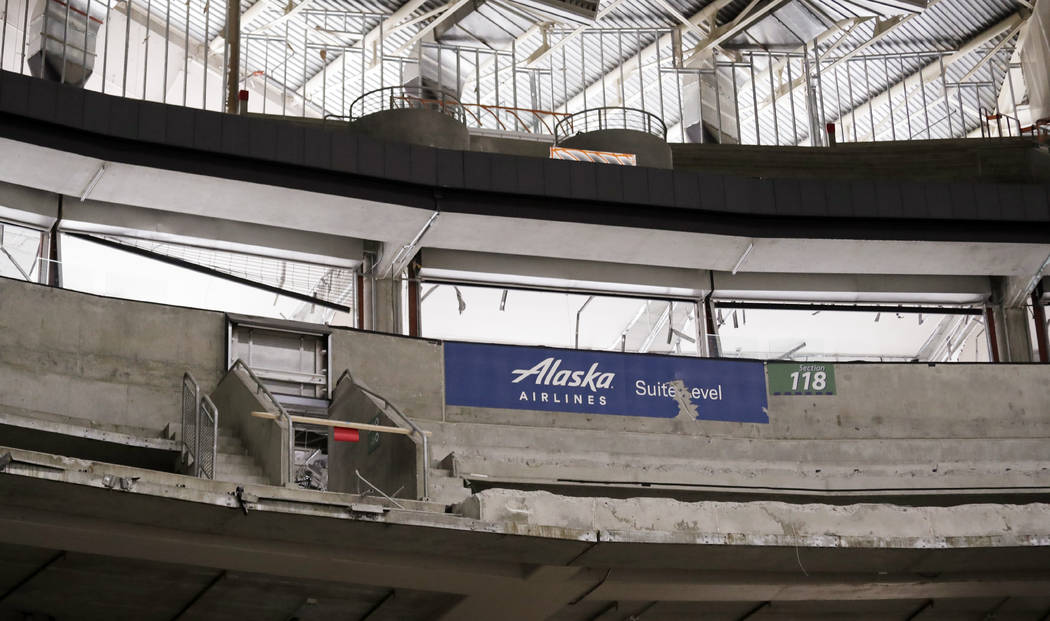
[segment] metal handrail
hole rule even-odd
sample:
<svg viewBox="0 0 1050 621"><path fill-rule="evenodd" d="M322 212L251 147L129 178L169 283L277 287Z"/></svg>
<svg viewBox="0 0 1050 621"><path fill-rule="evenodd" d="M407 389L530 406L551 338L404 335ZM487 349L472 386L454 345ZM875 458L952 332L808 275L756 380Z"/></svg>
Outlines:
<svg viewBox="0 0 1050 621"><path fill-rule="evenodd" d="M442 92L439 100L429 96L432 90L416 86L392 86L373 90L365 93L355 99L349 106L348 115L352 122L369 115L387 110L411 108L427 108L434 109L455 119L461 123L465 123L465 114L462 104L454 97Z"/></svg>
<svg viewBox="0 0 1050 621"><path fill-rule="evenodd" d="M201 422L206 418L210 418L209 425L211 429L211 438L210 455L211 459L207 462L208 466L206 470L204 459L198 459L197 475L211 479L215 478L218 441L218 422L219 414L217 408L208 395L202 395L199 402L197 427L198 439L198 450L200 446L200 442L202 426Z"/></svg>
<svg viewBox="0 0 1050 621"><path fill-rule="evenodd" d="M409 429L414 433L410 437L422 446L424 463L423 471L423 500L429 499L429 479L430 457L429 445L427 433L420 428L406 415L391 402L381 395L364 386L355 380L349 370L345 369L335 383L336 389L345 380L349 380L351 384L369 396L382 402L385 409L388 408L394 412L400 420L394 420L395 425Z"/></svg>
<svg viewBox="0 0 1050 621"><path fill-rule="evenodd" d="M181 441L185 451L183 458L185 464L189 464L189 458L192 458L195 470L198 466L197 450L199 441L199 418L200 388L195 379L189 372L184 372L182 387L183 391L182 396ZM187 427L188 417L193 419L193 440L192 445L187 436ZM192 408L187 408L187 389L191 391L193 401ZM198 473L194 472L194 477Z"/></svg>
<svg viewBox="0 0 1050 621"><path fill-rule="evenodd" d="M1042 140L1050 136L1050 129L1042 123L1037 122L1027 126L1022 125L1020 119L1002 112L994 111L981 105L978 109L980 118L982 138L1014 137L1013 129L1016 128L1016 137L1022 137L1029 136ZM1003 128L1004 120L1006 127L1006 134ZM992 126L993 120L995 124L995 132Z"/></svg>
<svg viewBox="0 0 1050 621"><path fill-rule="evenodd" d="M647 133L666 140L667 126L660 117L641 109L622 107L602 107L586 109L561 118L554 126L555 145L560 145L562 141L578 134L609 129L624 129Z"/></svg>
<svg viewBox="0 0 1050 621"><path fill-rule="evenodd" d="M292 422L288 413L255 373L242 359L238 358L230 365L230 370L239 367L246 372L257 387L257 394L260 390L277 409L279 420L283 420L289 435L287 453L289 461L288 471L287 473L289 482L294 480L294 431Z"/></svg>
<svg viewBox="0 0 1050 621"><path fill-rule="evenodd" d="M189 372L185 372L183 378L183 387L182 422L181 440L187 455L193 459L193 476L204 476L210 479L214 479L215 463L217 452L218 424L218 410L210 398L206 395L202 395L199 384ZM210 450L210 470L206 470L202 465L204 461L201 454L202 426L202 414L210 418L208 422L212 432L212 440ZM193 439L192 444L187 437L187 416L191 416L193 420ZM193 406L191 411L187 408L186 399L187 395L186 388L193 391Z"/></svg>

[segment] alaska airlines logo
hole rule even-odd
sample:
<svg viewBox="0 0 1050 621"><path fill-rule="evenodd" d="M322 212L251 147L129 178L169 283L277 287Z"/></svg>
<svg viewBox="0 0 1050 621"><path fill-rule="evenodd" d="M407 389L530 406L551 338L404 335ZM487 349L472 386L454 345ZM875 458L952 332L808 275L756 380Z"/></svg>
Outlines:
<svg viewBox="0 0 1050 621"><path fill-rule="evenodd" d="M563 360L550 357L540 362L530 369L513 369L512 374L516 376L511 383L519 383L535 375L535 385L575 387L589 388L593 393L599 389L610 389L616 373L608 372L599 372L597 362L593 363L587 371L578 370L560 369Z"/></svg>

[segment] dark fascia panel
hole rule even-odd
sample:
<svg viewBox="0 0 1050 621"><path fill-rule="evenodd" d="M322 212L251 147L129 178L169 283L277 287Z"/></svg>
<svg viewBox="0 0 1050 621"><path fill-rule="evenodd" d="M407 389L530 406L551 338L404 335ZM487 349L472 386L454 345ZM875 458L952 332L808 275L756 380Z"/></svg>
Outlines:
<svg viewBox="0 0 1050 621"><path fill-rule="evenodd" d="M312 127L281 118L243 117L98 94L9 72L0 72L0 136L99 159L427 209L486 215L754 237L1026 242L1050 242L1050 227L1032 225L1050 221L1048 184L948 183L873 180L776 179L555 161L503 154L446 150L377 140L336 128Z"/></svg>

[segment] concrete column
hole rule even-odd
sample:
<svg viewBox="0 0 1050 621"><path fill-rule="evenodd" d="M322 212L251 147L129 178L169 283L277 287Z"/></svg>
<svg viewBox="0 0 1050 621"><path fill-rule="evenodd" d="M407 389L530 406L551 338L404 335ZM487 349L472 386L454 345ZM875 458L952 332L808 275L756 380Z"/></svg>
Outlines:
<svg viewBox="0 0 1050 621"><path fill-rule="evenodd" d="M375 279L373 283L374 304L372 308L373 312L372 329L377 332L396 334L402 334L402 284L399 279L389 278Z"/></svg>
<svg viewBox="0 0 1050 621"><path fill-rule="evenodd" d="M1005 362L1033 362L1031 339L1029 331L1028 310L1022 306L1021 308L1004 308L1002 325L1005 330L1005 353L1001 360Z"/></svg>
<svg viewBox="0 0 1050 621"><path fill-rule="evenodd" d="M992 284L992 300L986 316L989 322L995 325L989 325L989 350L993 352L993 360L1000 362L1034 362L1031 337L1029 331L1028 310L1023 304L1029 299L1028 294L1010 296L1010 293L1018 291L1018 283L1016 279L1002 278L994 278ZM1019 300L1020 305L1009 306L1009 297Z"/></svg>
<svg viewBox="0 0 1050 621"><path fill-rule="evenodd" d="M715 317L713 304L709 293L704 299L702 304L704 317L704 323L706 327L704 331L706 346L706 350L703 354L707 357L721 357L721 350L718 338L718 326Z"/></svg>
<svg viewBox="0 0 1050 621"><path fill-rule="evenodd" d="M1038 361L1042 363L1050 362L1050 341L1047 334L1047 321L1044 303L1043 302L1044 284L1046 277L1033 292L1031 297L1035 326L1036 346L1036 350Z"/></svg>
<svg viewBox="0 0 1050 621"><path fill-rule="evenodd" d="M366 241L364 245L361 272L358 282L359 290L357 297L358 305L358 327L365 330L392 333L400 333L400 310L401 306L400 295L400 284L388 275L382 273L382 267L376 264L384 250L379 242ZM381 274L388 277L382 279Z"/></svg>

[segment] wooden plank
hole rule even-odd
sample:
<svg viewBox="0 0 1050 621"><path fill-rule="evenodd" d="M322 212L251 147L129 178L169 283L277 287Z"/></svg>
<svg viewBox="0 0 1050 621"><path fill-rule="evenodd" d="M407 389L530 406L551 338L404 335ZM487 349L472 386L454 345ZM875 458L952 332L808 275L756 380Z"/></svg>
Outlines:
<svg viewBox="0 0 1050 621"><path fill-rule="evenodd" d="M290 420L294 423L311 424L324 426L345 428L369 431L373 431L404 435L412 435L411 429L345 421L341 421L297 415L289 415ZM263 419L276 420L278 415L270 412L252 411L252 416ZM430 432L423 432L428 435Z"/></svg>

